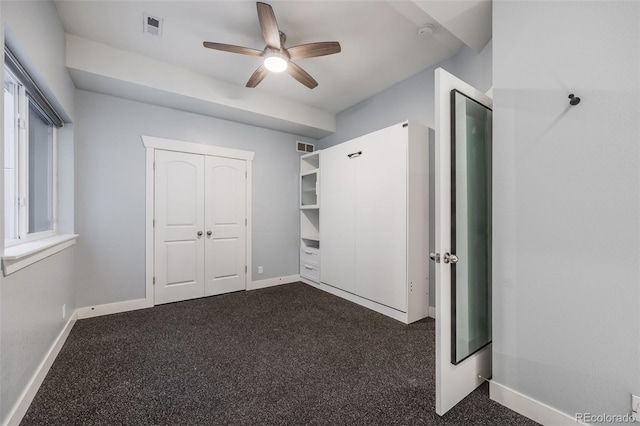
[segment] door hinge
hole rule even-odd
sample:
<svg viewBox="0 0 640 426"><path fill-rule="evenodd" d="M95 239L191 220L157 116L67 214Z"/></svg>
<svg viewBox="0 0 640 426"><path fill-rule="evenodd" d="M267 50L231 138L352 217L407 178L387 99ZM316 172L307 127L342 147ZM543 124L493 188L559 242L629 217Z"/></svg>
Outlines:
<svg viewBox="0 0 640 426"><path fill-rule="evenodd" d="M245 226L249 225L248 224L248 220L249 219L245 218Z"/></svg>
<svg viewBox="0 0 640 426"><path fill-rule="evenodd" d="M156 164L157 163L153 162L153 169L155 172L156 168Z"/></svg>
<svg viewBox="0 0 640 426"><path fill-rule="evenodd" d="M248 272L248 268L246 264L245 267L245 273Z"/></svg>
<svg viewBox="0 0 640 426"><path fill-rule="evenodd" d="M17 120L19 130L20 129L25 129L25 120L21 118L18 118Z"/></svg>
<svg viewBox="0 0 640 426"><path fill-rule="evenodd" d="M245 171L245 178L248 178L248 171Z"/></svg>
<svg viewBox="0 0 640 426"><path fill-rule="evenodd" d="M154 218L153 221L152 227L156 228L155 227L155 224L156 222Z"/></svg>
<svg viewBox="0 0 640 426"><path fill-rule="evenodd" d="M155 275L153 278L153 285L155 285L156 281Z"/></svg>

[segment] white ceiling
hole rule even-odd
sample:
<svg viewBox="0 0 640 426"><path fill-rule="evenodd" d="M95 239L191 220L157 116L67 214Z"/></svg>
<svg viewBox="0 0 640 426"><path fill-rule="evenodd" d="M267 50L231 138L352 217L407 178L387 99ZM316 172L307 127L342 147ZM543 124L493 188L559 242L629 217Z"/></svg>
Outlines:
<svg viewBox="0 0 640 426"><path fill-rule="evenodd" d="M236 85L243 90L256 90L334 113L341 111L457 53L464 41L477 51L490 39L490 0L404 1L271 1L280 29L287 35L287 46L319 41L340 41L343 51L335 55L296 61L319 82L319 86L311 91L286 74L271 74L255 89L244 89L247 80L261 62L261 58L216 51L202 47L203 40L244 46L262 50L264 46L254 1L111 1L85 1L58 0L56 4L63 25L67 33L203 74ZM164 19L163 37L151 36L142 32L144 12ZM436 33L426 39L417 35L418 27L428 23L434 25ZM461 28L478 28L477 32L460 31Z"/></svg>

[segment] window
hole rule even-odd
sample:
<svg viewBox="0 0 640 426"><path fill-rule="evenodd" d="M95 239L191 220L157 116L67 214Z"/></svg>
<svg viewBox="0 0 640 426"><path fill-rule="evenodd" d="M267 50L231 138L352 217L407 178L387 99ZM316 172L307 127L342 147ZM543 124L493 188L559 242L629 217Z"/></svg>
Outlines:
<svg viewBox="0 0 640 426"><path fill-rule="evenodd" d="M5 248L24 242L55 235L56 231L56 129L63 124L59 116L52 118L51 105L10 52L5 48L4 91L4 130L5 224Z"/></svg>

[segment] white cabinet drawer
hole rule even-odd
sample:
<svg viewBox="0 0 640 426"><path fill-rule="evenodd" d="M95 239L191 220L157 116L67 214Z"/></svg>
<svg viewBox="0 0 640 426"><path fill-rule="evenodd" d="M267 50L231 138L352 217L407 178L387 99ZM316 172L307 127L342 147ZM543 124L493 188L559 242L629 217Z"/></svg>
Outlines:
<svg viewBox="0 0 640 426"><path fill-rule="evenodd" d="M300 261L300 276L306 278L315 282L319 282L319 267L308 262Z"/></svg>
<svg viewBox="0 0 640 426"><path fill-rule="evenodd" d="M300 261L303 263L309 263L319 267L320 263L320 250L313 248L300 248Z"/></svg>

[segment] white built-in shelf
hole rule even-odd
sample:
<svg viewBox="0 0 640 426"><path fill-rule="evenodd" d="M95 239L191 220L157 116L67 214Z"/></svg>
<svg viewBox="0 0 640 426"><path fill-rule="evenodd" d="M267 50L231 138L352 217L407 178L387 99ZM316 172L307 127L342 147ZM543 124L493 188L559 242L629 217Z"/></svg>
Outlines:
<svg viewBox="0 0 640 426"><path fill-rule="evenodd" d="M320 223L320 164L320 151L315 152L301 156L300 161L300 233L301 237L300 266L300 276L312 282L320 283L320 231L319 227Z"/></svg>
<svg viewBox="0 0 640 426"><path fill-rule="evenodd" d="M315 152L303 155L300 158L300 173L306 173L310 171L315 169L315 170L319 169L320 165L320 154L319 156L320 151Z"/></svg>

